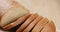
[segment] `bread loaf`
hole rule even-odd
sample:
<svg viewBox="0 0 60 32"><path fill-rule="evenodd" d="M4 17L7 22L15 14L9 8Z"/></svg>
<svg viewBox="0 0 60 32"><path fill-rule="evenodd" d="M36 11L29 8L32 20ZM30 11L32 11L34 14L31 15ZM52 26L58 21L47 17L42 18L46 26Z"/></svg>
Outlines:
<svg viewBox="0 0 60 32"><path fill-rule="evenodd" d="M1 1L0 1L0 25L2 27L2 29L4 29L4 30L9 30L21 24L21 26L17 28L16 32L56 32L56 27L55 27L55 24L53 23L53 21L51 21L49 22L48 18L45 18L43 16L38 15L37 13L33 14L29 12L30 11L25 8L17 2L15 0L4 0L4 1L2 1L2 5L1 5ZM4 6L5 3L6 5ZM7 6L5 7L5 6ZM7 4L8 4L8 5ZM22 22L23 22L23 23ZM22 24L21 23L22 23Z"/></svg>
<svg viewBox="0 0 60 32"><path fill-rule="evenodd" d="M25 14L29 13L31 13L17 2L15 1L7 1L12 3L9 4L12 4L13 7L9 8L7 13L3 15L3 18L2 16L0 26L3 27L8 24L14 21L20 17L24 16Z"/></svg>
<svg viewBox="0 0 60 32"><path fill-rule="evenodd" d="M38 16L31 24L27 26L25 30L22 32L29 32L40 20L44 18L42 16Z"/></svg>
<svg viewBox="0 0 60 32"><path fill-rule="evenodd" d="M43 18L42 20L37 23L37 26L36 24L32 31L33 32L39 32L46 24L46 22L47 24L49 20L47 18Z"/></svg>
<svg viewBox="0 0 60 32"><path fill-rule="evenodd" d="M9 30L17 26L17 25L19 25L20 23L22 23L21 26L17 28L17 30L15 30L16 32L56 32L56 27L55 27L55 24L52 21L50 21L47 18L44 18L44 17L40 16L39 15L35 13L35 14L27 14L21 17L15 21L3 27L4 30ZM29 16L29 17L28 16ZM23 22L23 23L22 22Z"/></svg>
<svg viewBox="0 0 60 32"><path fill-rule="evenodd" d="M37 16L38 18L38 14L32 14L21 26L20 28L19 26L19 30L18 28L16 32L21 32L33 21Z"/></svg>
<svg viewBox="0 0 60 32"><path fill-rule="evenodd" d="M4 30L9 30L15 27L25 21L31 14L30 13L26 15L21 17L17 20L12 23L9 24L3 27Z"/></svg>

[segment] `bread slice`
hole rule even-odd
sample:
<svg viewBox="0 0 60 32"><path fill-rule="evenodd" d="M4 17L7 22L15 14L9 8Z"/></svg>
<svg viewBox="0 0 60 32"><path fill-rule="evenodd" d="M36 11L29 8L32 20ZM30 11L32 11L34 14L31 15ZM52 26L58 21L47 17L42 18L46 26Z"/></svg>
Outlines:
<svg viewBox="0 0 60 32"><path fill-rule="evenodd" d="M37 16L38 18L38 14L32 14L22 25L18 28L16 32L21 32L33 21Z"/></svg>
<svg viewBox="0 0 60 32"><path fill-rule="evenodd" d="M54 21L50 21L49 23L45 25L45 26L42 30L41 32L56 32L56 28L54 23L52 22Z"/></svg>
<svg viewBox="0 0 60 32"><path fill-rule="evenodd" d="M4 30L8 30L22 23L22 21L23 23L25 19L26 20L31 14L30 13L26 15L22 17L21 17L16 21L3 27Z"/></svg>
<svg viewBox="0 0 60 32"><path fill-rule="evenodd" d="M43 19L37 23L37 26L36 24L32 31L33 32L40 32L41 29L47 24L49 20L46 18Z"/></svg>
<svg viewBox="0 0 60 32"><path fill-rule="evenodd" d="M23 32L28 32L40 21L43 17L42 16L38 16L35 20L34 18L34 21L29 25L28 26Z"/></svg>

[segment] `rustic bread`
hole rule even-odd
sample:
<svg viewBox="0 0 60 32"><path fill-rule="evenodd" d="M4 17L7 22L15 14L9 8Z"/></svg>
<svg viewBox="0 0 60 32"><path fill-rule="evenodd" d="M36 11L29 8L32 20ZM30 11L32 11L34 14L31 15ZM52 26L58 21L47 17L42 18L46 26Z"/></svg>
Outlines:
<svg viewBox="0 0 60 32"><path fill-rule="evenodd" d="M36 24L32 31L33 32L38 32L47 24L49 20L46 18L44 18Z"/></svg>
<svg viewBox="0 0 60 32"><path fill-rule="evenodd" d="M8 30L18 25L18 24L22 23L22 24L21 25L16 31L17 32L56 32L56 28L53 22L48 20L48 19L38 15L37 13L33 14L26 14L26 15L21 17L17 20L3 27L4 30ZM25 22L23 23L22 22Z"/></svg>
<svg viewBox="0 0 60 32"><path fill-rule="evenodd" d="M18 28L16 32L21 32L33 21L37 16L38 18L38 14L36 13L37 14L32 14L22 25Z"/></svg>
<svg viewBox="0 0 60 32"><path fill-rule="evenodd" d="M2 18L1 21L1 25L2 27L8 24L9 23L10 23L22 16L23 16L28 13L29 13L29 12L23 9L22 10L20 9L19 11L19 8L14 8L16 9L12 9L5 14Z"/></svg>
<svg viewBox="0 0 60 32"><path fill-rule="evenodd" d="M4 30L10 30L12 28L22 23L22 25L19 27L16 32L29 32L30 30L31 32L56 32L56 28L53 22L51 21L50 23L48 19L38 15L37 13L36 14L33 14L31 15L29 11L30 11L24 8L22 5L19 4L18 2L15 1L15 0L6 0L7 1L5 4L10 4L7 6L5 8L4 6L0 5L0 25ZM24 22L23 24L22 22ZM5 1L5 0L4 0ZM2 8L1 8L2 7ZM32 29L33 28L33 29ZM31 30L32 29L32 30Z"/></svg>
<svg viewBox="0 0 60 32"><path fill-rule="evenodd" d="M31 14L30 13L26 15L21 17L17 20L12 23L9 24L3 27L4 30L8 30L11 29L16 26L20 24L26 20Z"/></svg>
<svg viewBox="0 0 60 32"><path fill-rule="evenodd" d="M27 14L28 13L30 13L28 10L23 7L24 6L18 5L20 4L15 1L11 1L11 3L13 7L8 9L8 12L6 14L5 13L1 19L1 21L0 26L3 27L8 24L14 21L20 17L21 17Z"/></svg>
<svg viewBox="0 0 60 32"><path fill-rule="evenodd" d="M41 16L39 16L35 19L34 20L31 24L27 26L25 30L22 32L29 32L40 20L44 17Z"/></svg>

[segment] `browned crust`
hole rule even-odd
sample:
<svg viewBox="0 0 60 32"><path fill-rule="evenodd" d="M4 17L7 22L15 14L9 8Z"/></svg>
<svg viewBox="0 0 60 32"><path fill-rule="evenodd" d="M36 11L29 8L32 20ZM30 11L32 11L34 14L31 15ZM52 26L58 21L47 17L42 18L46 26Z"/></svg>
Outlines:
<svg viewBox="0 0 60 32"><path fill-rule="evenodd" d="M33 28L32 32L38 32L47 24L49 20L46 18L43 19L37 23L37 25Z"/></svg>
<svg viewBox="0 0 60 32"><path fill-rule="evenodd" d="M0 10L0 20L1 22L1 18L2 14L1 16L2 12Z"/></svg>
<svg viewBox="0 0 60 32"><path fill-rule="evenodd" d="M1 26L1 18L2 16L0 14L0 28Z"/></svg>
<svg viewBox="0 0 60 32"><path fill-rule="evenodd" d="M53 22L52 20L51 22L50 22L45 26L41 32L56 32L56 28L54 23Z"/></svg>
<svg viewBox="0 0 60 32"><path fill-rule="evenodd" d="M1 14L0 16L0 24L1 22ZM0 25L1 27L1 23Z"/></svg>
<svg viewBox="0 0 60 32"><path fill-rule="evenodd" d="M32 14L24 23L20 26L16 32L20 32L28 25L37 17L38 17L38 14Z"/></svg>
<svg viewBox="0 0 60 32"><path fill-rule="evenodd" d="M18 20L12 23L7 25L4 27L3 28L4 30L8 30L18 25L19 23L20 25L23 21L24 23L24 19L25 20L32 14L28 14L24 16L19 18Z"/></svg>
<svg viewBox="0 0 60 32"><path fill-rule="evenodd" d="M43 17L42 16L38 16L35 20L34 18L34 21L29 25L28 26L23 32L28 32L40 21Z"/></svg>

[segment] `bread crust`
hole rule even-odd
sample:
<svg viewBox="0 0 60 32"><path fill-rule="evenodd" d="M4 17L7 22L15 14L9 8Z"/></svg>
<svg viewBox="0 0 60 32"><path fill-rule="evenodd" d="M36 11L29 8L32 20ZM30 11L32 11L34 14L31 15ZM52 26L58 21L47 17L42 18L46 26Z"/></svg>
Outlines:
<svg viewBox="0 0 60 32"><path fill-rule="evenodd" d="M45 26L42 30L41 32L56 32L56 28L54 23L52 22L54 21L50 21L49 23L45 25Z"/></svg>
<svg viewBox="0 0 60 32"><path fill-rule="evenodd" d="M40 32L41 29L47 24L49 20L47 18L43 18L42 20L37 23L37 26L36 24L34 28L33 28L32 32Z"/></svg>
<svg viewBox="0 0 60 32"><path fill-rule="evenodd" d="M43 17L42 16L38 16L35 20L34 18L34 21L29 25L28 26L23 32L28 32L40 21Z"/></svg>
<svg viewBox="0 0 60 32"><path fill-rule="evenodd" d="M0 12L0 26L5 30L8 30L16 26L24 21L24 20L26 20L24 23L21 25L21 27L19 27L19 29L16 32L21 32L23 30L23 32L29 32L32 27L35 27L33 28L32 32L40 32L41 31L41 32L56 32L56 27L55 27L55 24L53 23L53 21L50 22L48 22L49 20L47 18L44 18L43 20L42 17L41 18L40 17L38 17L39 15L38 14L32 14L32 15L27 13L30 13L30 11L21 5L20 5L21 4L15 1L15 0L6 0L8 4L9 2L10 6L8 8L7 7L5 11L3 11L2 10ZM12 11L18 10L21 11L21 10L24 11L23 13L26 11L27 15L24 16L20 18L18 17L19 19L17 21L15 21L13 23L7 24L6 26L1 26L1 20L3 16L7 13L8 14L7 12L12 10ZM38 20L42 19L41 21ZM26 26L26 29L25 29ZM35 20L33 21L33 20ZM5 22L3 21L3 22ZM10 8L9 8L10 7ZM4 10L4 9L3 9ZM31 15L31 16L30 15ZM29 16L30 16L30 17ZM28 17L29 17L29 18ZM37 17L38 17L38 18ZM7 19L8 19L8 18ZM27 18L28 18L28 19ZM26 20L27 19L27 20ZM7 23L7 22L6 22ZM43 28L43 29L42 28ZM42 30L41 30L42 29Z"/></svg>
<svg viewBox="0 0 60 32"><path fill-rule="evenodd" d="M22 25L18 28L16 32L22 32L25 28L27 26L37 17L38 17L38 14L32 14Z"/></svg>
<svg viewBox="0 0 60 32"><path fill-rule="evenodd" d="M21 23L25 21L23 20L25 20L32 14L28 13L30 14L25 14L27 15L23 16L16 21L14 21L14 22L3 27L4 30L8 30L18 25L18 24L22 24Z"/></svg>

